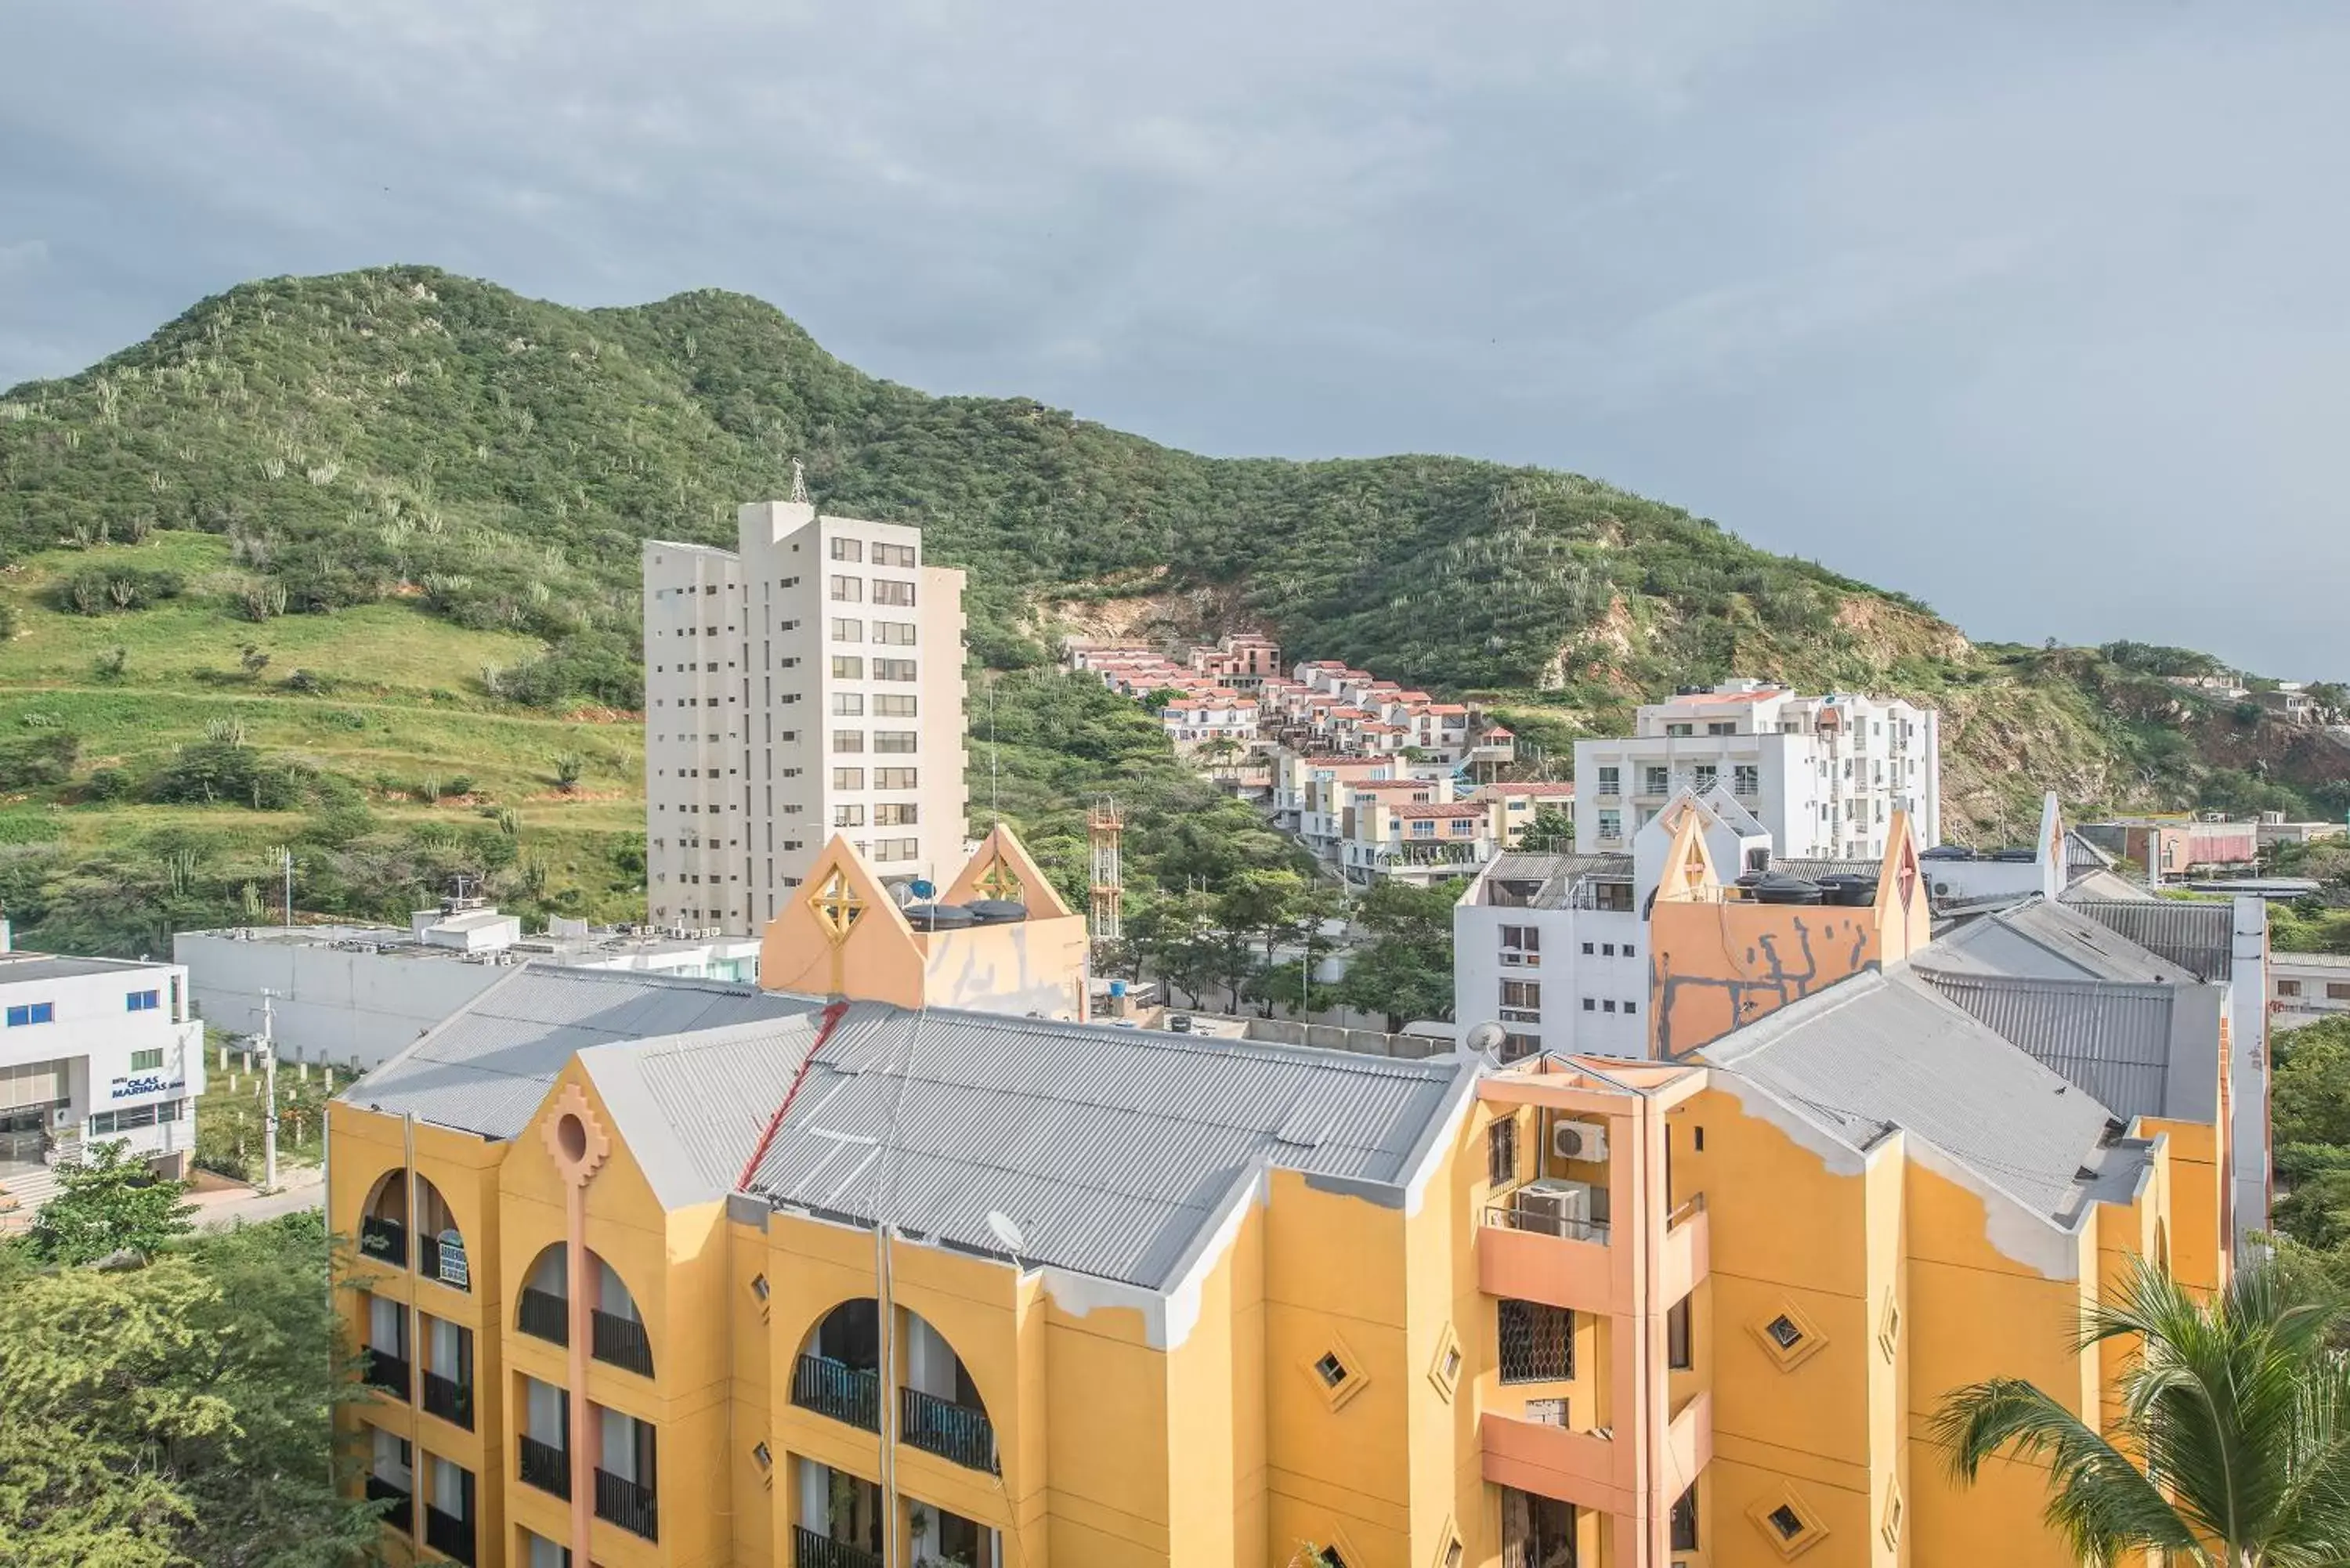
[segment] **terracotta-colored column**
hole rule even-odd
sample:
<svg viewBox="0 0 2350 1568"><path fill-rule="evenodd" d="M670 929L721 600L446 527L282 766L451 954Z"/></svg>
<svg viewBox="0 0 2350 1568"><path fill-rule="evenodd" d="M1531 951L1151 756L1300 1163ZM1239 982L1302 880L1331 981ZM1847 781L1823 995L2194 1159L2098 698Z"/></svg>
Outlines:
<svg viewBox="0 0 2350 1568"><path fill-rule="evenodd" d="M608 1155L611 1142L580 1086L567 1085L543 1127L543 1137L557 1172L566 1185L568 1398L570 1417L569 1449L573 1568L592 1568L591 1545L595 1473L600 1448L600 1431L594 1421L587 1387L592 1346L591 1280L588 1266L586 1188Z"/></svg>

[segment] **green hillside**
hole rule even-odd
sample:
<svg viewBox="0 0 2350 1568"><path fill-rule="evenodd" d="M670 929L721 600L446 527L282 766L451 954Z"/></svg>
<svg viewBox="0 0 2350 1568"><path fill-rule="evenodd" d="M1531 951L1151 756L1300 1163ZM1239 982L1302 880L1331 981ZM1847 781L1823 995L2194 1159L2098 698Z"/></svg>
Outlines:
<svg viewBox="0 0 2350 1568"><path fill-rule="evenodd" d="M39 940L120 948L269 899L272 852L296 846L302 908L387 913L466 868L522 906L624 918L639 910L637 552L646 535L730 543L738 501L784 493L795 456L827 509L920 524L935 559L969 567L973 656L993 671L1034 670L1068 627L1271 628L1297 657L1340 657L1418 683L1486 697L1544 745L1616 725L1643 695L1735 673L1910 692L1944 708L1955 830L1995 837L2028 831L2043 780L2081 808L2255 796L2314 806L2341 787L2330 757L2286 759L2241 722L2166 711L2153 673L2087 650L1979 649L1919 604L1752 547L1710 522L1578 476L1434 456L1310 463L1200 459L1020 400L936 398L860 374L763 302L708 290L631 309L575 311L425 268L400 267L238 287L78 377L14 388L0 407L0 896ZM1150 735L1055 680L1020 679L1001 693L1004 809L1049 842L1069 880L1082 792L1113 784L1195 824L1210 810ZM1189 864L1173 824L1142 828L1145 874ZM1249 862L1278 857L1279 846L1243 839Z"/></svg>

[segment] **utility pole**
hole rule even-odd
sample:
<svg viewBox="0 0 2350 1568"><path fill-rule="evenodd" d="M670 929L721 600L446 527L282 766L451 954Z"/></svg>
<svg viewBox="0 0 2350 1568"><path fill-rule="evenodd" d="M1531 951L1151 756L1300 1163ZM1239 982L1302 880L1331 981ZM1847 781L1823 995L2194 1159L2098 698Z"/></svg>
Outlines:
<svg viewBox="0 0 2350 1568"><path fill-rule="evenodd" d="M290 929L293 923L293 888L294 859L290 846L281 848L283 863L285 897L284 907L284 925Z"/></svg>
<svg viewBox="0 0 2350 1568"><path fill-rule="evenodd" d="M264 1126L264 1156L265 1168L263 1191L275 1191L277 1187L277 1141L278 1121L275 1087L276 1064L274 1049L274 1000L277 992L272 989L263 988L264 1013L261 1039L263 1063L265 1110Z"/></svg>

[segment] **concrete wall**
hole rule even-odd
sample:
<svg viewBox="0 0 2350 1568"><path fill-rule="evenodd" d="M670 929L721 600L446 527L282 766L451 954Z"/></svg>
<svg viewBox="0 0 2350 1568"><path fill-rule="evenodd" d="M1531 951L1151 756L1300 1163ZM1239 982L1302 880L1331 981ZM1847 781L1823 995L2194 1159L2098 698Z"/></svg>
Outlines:
<svg viewBox="0 0 2350 1568"><path fill-rule="evenodd" d="M216 932L183 932L174 937L174 957L187 970L197 1012L214 1029L251 1035L262 1030L263 990L274 991L275 1034L281 1055L293 1060L377 1066L511 971L498 965L470 963L450 958L362 953L326 947L239 940Z"/></svg>

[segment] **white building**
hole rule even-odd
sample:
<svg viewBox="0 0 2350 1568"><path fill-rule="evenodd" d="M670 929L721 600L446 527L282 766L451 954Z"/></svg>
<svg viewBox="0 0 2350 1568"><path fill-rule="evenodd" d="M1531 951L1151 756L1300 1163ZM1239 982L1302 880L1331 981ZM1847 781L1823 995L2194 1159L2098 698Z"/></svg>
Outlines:
<svg viewBox="0 0 2350 1568"><path fill-rule="evenodd" d="M120 1143L167 1176L184 1177L195 1141L195 1102L205 1087L202 1025L190 1016L185 970L175 964L48 955L10 950L5 920L0 925L0 1208L13 1211L36 1207L52 1188L54 1162L99 1143Z"/></svg>
<svg viewBox="0 0 2350 1568"><path fill-rule="evenodd" d="M214 1028L243 1035L261 1032L265 1000L271 1005L275 1044L283 1058L370 1068L396 1054L525 961L567 968L624 970L688 978L753 982L758 976L759 939L752 936L677 939L655 929L590 929L584 921L561 920L545 936L525 936L518 918L466 900L451 900L439 909L415 913L409 928L349 926L236 928L177 933L173 956L184 968L195 1012Z"/></svg>
<svg viewBox="0 0 2350 1568"><path fill-rule="evenodd" d="M2350 1014L2350 955L2312 952L2274 951L2270 955L2269 971L2272 1007L2283 1023L2297 1024L2329 1016Z"/></svg>
<svg viewBox="0 0 2350 1568"><path fill-rule="evenodd" d="M1939 843L1939 714L1903 701L1844 694L1804 698L1784 688L1739 680L1710 691L1691 691L1638 709L1633 735L1576 742L1576 844L1586 851L1621 851L1677 792L1685 788L1703 796L1720 784L1760 821L1779 854L1790 859L1881 859L1893 814L1906 809L1923 844Z"/></svg>
<svg viewBox="0 0 2350 1568"><path fill-rule="evenodd" d="M888 881L944 880L962 866L965 841L962 572L923 564L920 532L909 526L819 515L810 503L752 503L739 511L737 552L660 541L644 545L648 909L652 923L664 928L744 934L760 930L835 830L846 834Z"/></svg>
<svg viewBox="0 0 2350 1568"><path fill-rule="evenodd" d="M1643 826L1629 854L1500 854L1471 884L1454 908L1455 1016L1464 1029L1496 1020L1508 1031L1504 1059L1542 1051L1642 1058L1648 1053L1648 906L1659 879L1679 815L1669 807ZM1754 818L1720 789L1701 802L1684 791L1671 805L1701 812L1708 849L1726 876L1764 863L1770 845Z"/></svg>

